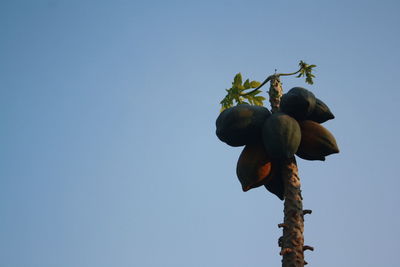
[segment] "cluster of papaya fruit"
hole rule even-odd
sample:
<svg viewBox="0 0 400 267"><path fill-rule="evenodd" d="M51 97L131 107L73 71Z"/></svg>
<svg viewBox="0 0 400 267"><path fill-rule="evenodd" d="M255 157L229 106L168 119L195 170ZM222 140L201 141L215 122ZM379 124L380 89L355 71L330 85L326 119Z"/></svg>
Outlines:
<svg viewBox="0 0 400 267"><path fill-rule="evenodd" d="M282 177L282 165L285 160L296 155L305 160L325 160L326 156L339 152L335 137L321 124L334 117L327 105L308 90L300 87L294 87L281 97L280 111L272 114L266 107L245 104L241 104L224 110L218 117L216 121L216 135L220 140L233 147L245 146L238 160L236 172L244 191L264 185L266 189L283 200L284 196L284 185Z"/></svg>

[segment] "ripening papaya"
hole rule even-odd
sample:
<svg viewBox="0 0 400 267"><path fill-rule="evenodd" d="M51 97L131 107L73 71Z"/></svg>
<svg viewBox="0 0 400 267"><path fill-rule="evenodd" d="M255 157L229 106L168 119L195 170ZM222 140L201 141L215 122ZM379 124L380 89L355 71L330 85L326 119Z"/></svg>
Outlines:
<svg viewBox="0 0 400 267"><path fill-rule="evenodd" d="M320 123L326 122L328 120L336 118L334 116L327 105L321 100L317 98L316 97L316 102L315 107L311 114L305 118L307 119L305 120L311 120Z"/></svg>
<svg viewBox="0 0 400 267"><path fill-rule="evenodd" d="M297 121L290 116L280 112L278 112L271 115L265 122L262 131L262 136L264 145L269 154L273 158L289 158L293 156L296 152L299 146L301 138L301 134L300 127Z"/></svg>
<svg viewBox="0 0 400 267"><path fill-rule="evenodd" d="M219 139L231 146L236 147L261 141L261 130L265 121L271 114L269 110L266 107L245 104L241 104L224 110L219 116L216 121L216 134Z"/></svg>
<svg viewBox="0 0 400 267"><path fill-rule="evenodd" d="M304 88L299 87L295 87L291 89L286 93L282 96L280 104L280 111L281 111L289 115L298 120L303 120L312 113L315 107L316 101L315 95L310 91Z"/></svg>
<svg viewBox="0 0 400 267"><path fill-rule="evenodd" d="M263 185L265 180L270 173L271 169L271 161L262 143L249 144L245 146L238 160L237 165L236 172L240 182L242 186L242 190L245 192L253 188Z"/></svg>
<svg viewBox="0 0 400 267"><path fill-rule="evenodd" d="M310 120L300 121L299 123L301 130L301 141L298 149L296 155L303 159L310 160L319 160L324 161L326 156L331 155L329 154L340 153L335 139L333 135L328 130L318 123Z"/></svg>
<svg viewBox="0 0 400 267"><path fill-rule="evenodd" d="M282 163L278 160L272 160L271 169L270 173L268 176L265 180L264 185L267 190L275 195L280 199L283 200L284 198L284 184L282 174Z"/></svg>

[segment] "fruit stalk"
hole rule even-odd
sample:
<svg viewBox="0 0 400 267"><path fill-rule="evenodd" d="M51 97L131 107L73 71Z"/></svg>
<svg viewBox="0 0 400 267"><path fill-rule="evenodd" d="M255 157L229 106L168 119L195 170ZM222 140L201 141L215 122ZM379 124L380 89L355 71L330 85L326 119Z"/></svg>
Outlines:
<svg viewBox="0 0 400 267"><path fill-rule="evenodd" d="M284 222L278 226L283 227L283 236L279 239L279 244L281 248L282 262L282 267L304 267L304 251L303 253L304 241L303 233L304 229L303 210L300 181L298 174L298 170L295 158L291 156L291 158L281 162L282 176L284 183ZM271 104L271 109L273 113L279 111L280 99L283 94L282 85L278 76L273 76L270 83L269 96L269 100Z"/></svg>

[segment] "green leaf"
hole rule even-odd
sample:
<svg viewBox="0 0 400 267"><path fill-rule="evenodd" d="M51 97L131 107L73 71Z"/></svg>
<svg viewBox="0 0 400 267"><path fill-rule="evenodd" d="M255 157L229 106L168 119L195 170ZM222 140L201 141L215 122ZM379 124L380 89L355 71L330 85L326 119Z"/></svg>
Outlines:
<svg viewBox="0 0 400 267"><path fill-rule="evenodd" d="M300 61L299 65L300 67L300 72L296 77L298 78L306 76L305 82L309 84L313 84L313 78L315 78L315 75L313 74L312 73L314 67L315 69L316 65L309 65L303 61Z"/></svg>
<svg viewBox="0 0 400 267"><path fill-rule="evenodd" d="M263 102L265 99L265 97L261 96L257 96L255 97L254 98L254 104L256 105L263 106Z"/></svg>
<svg viewBox="0 0 400 267"><path fill-rule="evenodd" d="M233 85L236 86L242 85L242 78L241 73L238 73L234 78L234 80Z"/></svg>
<svg viewBox="0 0 400 267"><path fill-rule="evenodd" d="M312 78L308 77L307 76L306 81L308 84L313 84Z"/></svg>
<svg viewBox="0 0 400 267"><path fill-rule="evenodd" d="M238 85L236 88L240 91L246 90L244 89L246 88L242 85Z"/></svg>
<svg viewBox="0 0 400 267"><path fill-rule="evenodd" d="M256 88L261 85L261 83L257 81L251 81L250 85L252 89L253 88Z"/></svg>
<svg viewBox="0 0 400 267"><path fill-rule="evenodd" d="M265 98L261 96L257 96L257 94L261 93L261 90L257 90L248 94L242 92L246 90L252 88L257 88L261 83L257 81L250 82L248 78L243 85L242 82L242 78L241 73L236 74L232 83L232 87L226 90L227 94L224 98L220 103L222 107L221 108L220 112L235 105L244 103L248 103L252 105L258 105L262 106Z"/></svg>
<svg viewBox="0 0 400 267"><path fill-rule="evenodd" d="M244 89L248 89L251 88L251 85L248 78L244 83L244 85L243 83Z"/></svg>
<svg viewBox="0 0 400 267"><path fill-rule="evenodd" d="M255 96L263 91L259 90L256 90L258 91L254 91L251 95Z"/></svg>
<svg viewBox="0 0 400 267"><path fill-rule="evenodd" d="M257 96L257 94L261 93L261 90L257 90L257 91L252 92L249 94L243 96L244 98L248 100L250 104L255 105L263 106L263 102L265 99L265 97L261 96Z"/></svg>
<svg viewBox="0 0 400 267"><path fill-rule="evenodd" d="M239 86L234 86L230 89L230 93L232 96L239 95L240 91L241 90L237 87Z"/></svg>
<svg viewBox="0 0 400 267"><path fill-rule="evenodd" d="M224 111L226 109L230 107L228 106L222 105L221 110L220 108L220 113Z"/></svg>

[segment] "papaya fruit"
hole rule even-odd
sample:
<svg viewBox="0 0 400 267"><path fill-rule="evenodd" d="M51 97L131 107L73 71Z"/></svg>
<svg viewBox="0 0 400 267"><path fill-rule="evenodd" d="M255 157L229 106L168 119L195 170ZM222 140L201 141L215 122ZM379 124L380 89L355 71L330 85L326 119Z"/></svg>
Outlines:
<svg viewBox="0 0 400 267"><path fill-rule="evenodd" d="M305 120L310 120L314 121L318 123L323 123L327 121L328 120L336 118L334 116L327 105L321 100L317 98L316 97L316 102L315 107L311 114L305 118L307 119Z"/></svg>
<svg viewBox="0 0 400 267"><path fill-rule="evenodd" d="M280 104L280 111L281 111L289 115L298 120L304 120L307 116L311 114L315 107L316 103L316 99L314 94L308 90L304 88L299 87L295 87L291 89L286 93L282 96Z"/></svg>
<svg viewBox="0 0 400 267"><path fill-rule="evenodd" d="M271 114L269 110L265 107L246 104L241 104L225 110L219 115L216 121L216 134L219 139L231 146L236 147L261 141L261 130L265 121Z"/></svg>
<svg viewBox="0 0 400 267"><path fill-rule="evenodd" d="M239 157L236 170L237 176L242 186L242 190L245 192L253 188L259 187L264 184L264 181L270 173L271 169L271 161L261 141L260 143L250 144L246 145L243 150Z"/></svg>
<svg viewBox="0 0 400 267"><path fill-rule="evenodd" d="M333 135L328 130L318 123L310 120L300 121L299 123L301 130L301 141L298 149L296 155L303 159L310 160L319 160L324 161L326 156L331 155L329 154L340 153L335 139Z"/></svg>
<svg viewBox="0 0 400 267"><path fill-rule="evenodd" d="M262 133L263 142L265 147L269 154L273 158L289 158L293 156L296 152L299 146L301 139L301 134L300 127L297 121L290 116L280 112L278 112L271 115L265 122L263 126Z"/></svg>
<svg viewBox="0 0 400 267"><path fill-rule="evenodd" d="M279 199L284 200L284 184L282 174L282 163L278 160L272 160L271 169L270 173L264 182L264 185L267 190L277 196Z"/></svg>

